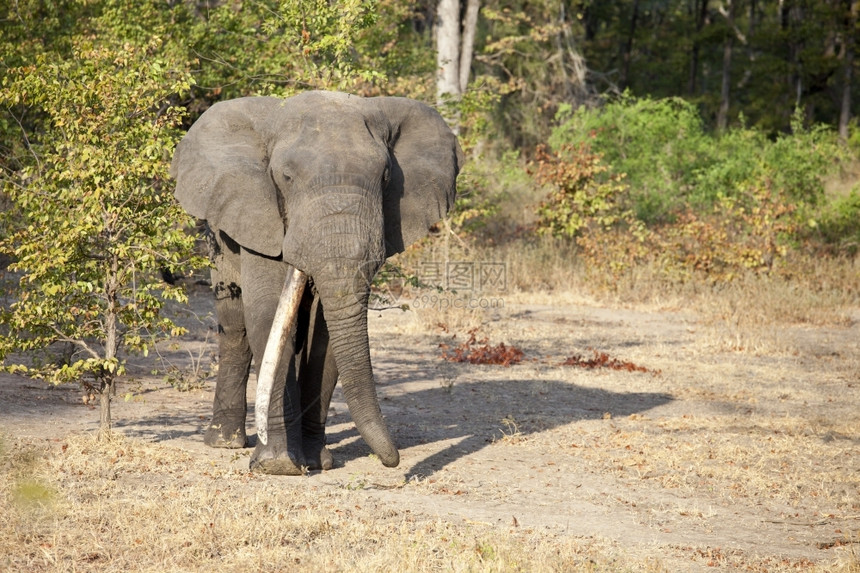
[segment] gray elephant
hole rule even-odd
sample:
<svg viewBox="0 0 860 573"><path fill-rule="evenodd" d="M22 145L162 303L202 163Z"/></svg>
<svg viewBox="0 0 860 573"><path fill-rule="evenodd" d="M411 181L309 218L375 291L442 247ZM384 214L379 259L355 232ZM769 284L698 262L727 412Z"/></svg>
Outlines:
<svg viewBox="0 0 860 573"><path fill-rule="evenodd" d="M402 98L365 98L334 92L308 92L290 98L252 97L217 103L200 117L177 147L170 172L176 180L176 198L190 214L206 221L214 239L214 266L212 277L218 322L220 359L212 419L203 439L208 446L234 448L246 446L246 388L252 356L259 374L255 412L258 440L250 462L252 470L275 474L296 475L308 469L330 469L333 462L325 441L325 422L334 386L339 379L352 417L361 435L385 466L395 467L400 457L378 405L370 359L366 308L371 280L384 261L420 238L454 205L457 175L464 158L456 138L438 113L422 103Z"/></svg>

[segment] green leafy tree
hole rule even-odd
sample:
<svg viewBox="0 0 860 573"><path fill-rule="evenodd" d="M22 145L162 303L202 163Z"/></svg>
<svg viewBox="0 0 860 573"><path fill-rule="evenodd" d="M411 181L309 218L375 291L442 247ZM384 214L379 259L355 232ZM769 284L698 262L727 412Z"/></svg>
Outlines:
<svg viewBox="0 0 860 573"><path fill-rule="evenodd" d="M4 165L3 189L14 207L5 213L8 234L0 238L0 250L14 258L10 269L20 277L11 306L0 310L0 355L4 369L55 382L87 381L101 394L101 435L110 432L110 398L115 378L125 372L123 353L146 352L157 340L182 331L159 313L166 299L184 300L183 291L159 281L159 270L176 271L201 261L190 256L193 240L182 228L191 222L175 202L168 186L168 168L184 110L170 103L172 95L190 91L191 74L164 58L162 42L155 38L139 45L84 33L71 39L73 57L64 59L51 52L37 53L30 64L6 70L0 100L7 124L18 125L20 156ZM76 350L70 358L61 362L44 358L59 342ZM11 361L14 352L25 352L26 360Z"/></svg>
<svg viewBox="0 0 860 573"><path fill-rule="evenodd" d="M188 30L186 41L200 60L197 92L210 101L255 94L286 96L309 89L331 89L372 95L384 90L389 69L409 74L402 66L411 66L412 58L398 55L394 47L402 35L402 23L410 14L400 3L389 0L292 0L286 1L263 0L252 3L224 3L200 16Z"/></svg>

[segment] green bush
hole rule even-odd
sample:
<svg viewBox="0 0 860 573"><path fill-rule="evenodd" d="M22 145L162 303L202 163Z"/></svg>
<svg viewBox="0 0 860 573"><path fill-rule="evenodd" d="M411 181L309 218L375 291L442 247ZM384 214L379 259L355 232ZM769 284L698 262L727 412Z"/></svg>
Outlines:
<svg viewBox="0 0 860 573"><path fill-rule="evenodd" d="M803 128L800 114L795 114L792 133L770 138L759 130L739 126L720 135L708 134L694 105L677 98L658 100L638 99L626 94L598 109L563 109L550 141L554 149L588 142L593 150L601 155L615 174L624 174L630 187L631 207L638 218L649 224L673 222L680 213L690 209L698 213L707 213L724 198L743 198L751 188L768 188L778 195L803 205L815 206L823 199L823 177L836 165L843 154L834 133L823 127Z"/></svg>
<svg viewBox="0 0 860 573"><path fill-rule="evenodd" d="M769 138L761 131L742 127L729 130L720 136L709 137L709 163L698 170L694 194L701 206L711 204L720 196L739 197L752 187L764 186L799 204L812 206L820 203L824 195L823 178L836 167L844 152L837 143L836 134L822 126L804 128L800 113L795 112L791 134L780 134L774 138Z"/></svg>
<svg viewBox="0 0 860 573"><path fill-rule="evenodd" d="M838 144L835 134L824 128L803 128L799 113L794 116L793 133L769 138L762 131L740 127L716 136L706 133L694 108L683 100L637 100L626 95L598 110L566 110L552 139L552 153L539 148L531 171L537 183L551 192L538 207L537 232L574 240L590 267L613 276L641 263L653 264L672 280L686 280L695 274L716 281L728 281L747 272L782 272L789 253L803 246L815 251L856 254L860 240L860 195L856 191L844 199L828 202L824 190L824 178L850 152Z"/></svg>
<svg viewBox="0 0 860 573"><path fill-rule="evenodd" d="M768 273L780 267L798 233L801 219L794 204L764 185L744 187L734 198L721 194L710 208L698 213L689 208L676 211L672 222L647 225L625 208L629 190L621 175L611 175L601 156L591 151L587 145L577 147L565 146L559 151L550 154L540 147L530 170L538 184L549 189L549 195L538 207L537 233L574 240L588 268L612 282L632 267L644 264L652 265L672 281L685 281L696 275L715 281L730 281L748 271Z"/></svg>
<svg viewBox="0 0 860 573"><path fill-rule="evenodd" d="M809 226L812 238L823 244L830 250L838 254L843 253L853 256L860 252L860 186L856 186L848 196L835 200L825 206L819 211L818 218L811 221Z"/></svg>
<svg viewBox="0 0 860 573"><path fill-rule="evenodd" d="M567 144L577 146L587 142L617 174L624 174L629 185L633 209L637 217L647 222L663 222L684 205L697 180L697 173L709 163L710 146L701 119L693 105L677 97L660 100L638 99L626 94L598 109L579 109L573 112L569 106L560 110L558 117L559 122L550 139L551 148L558 150Z"/></svg>

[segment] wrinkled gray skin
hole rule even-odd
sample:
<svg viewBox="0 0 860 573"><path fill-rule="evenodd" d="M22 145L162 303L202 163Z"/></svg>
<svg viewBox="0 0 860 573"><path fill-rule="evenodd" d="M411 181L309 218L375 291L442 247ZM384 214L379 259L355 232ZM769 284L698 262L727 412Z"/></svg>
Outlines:
<svg viewBox="0 0 860 573"><path fill-rule="evenodd" d="M438 113L421 103L401 98L364 98L329 92L309 92L287 99L261 97L237 99L216 104L202 115L178 146L172 166L178 200L191 215L206 220L213 234L215 267L212 273L218 322L220 359L212 421L204 437L207 446L237 448L246 446L246 388L252 356L258 372L287 271L297 268L310 278L286 347L277 364L268 416L268 440L257 441L250 468L266 473L296 475L307 469L329 469L333 460L325 444L325 421L333 389L339 379L357 429L385 466L397 466L400 456L380 412L370 363L366 309L370 282L384 260L420 238L454 205L456 176L464 159L456 139Z"/></svg>

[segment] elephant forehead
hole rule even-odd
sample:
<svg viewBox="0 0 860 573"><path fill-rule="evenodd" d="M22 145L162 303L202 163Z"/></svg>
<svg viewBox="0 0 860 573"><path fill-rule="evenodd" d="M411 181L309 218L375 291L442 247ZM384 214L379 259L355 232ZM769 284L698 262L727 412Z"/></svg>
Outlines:
<svg viewBox="0 0 860 573"><path fill-rule="evenodd" d="M351 231L361 235L371 235L381 228L384 219L381 190L360 190L356 188L332 187L310 193L300 193L287 202L287 218L292 226L311 226L320 230L327 225L327 231L332 232L331 225L347 226L355 225L361 228Z"/></svg>
<svg viewBox="0 0 860 573"><path fill-rule="evenodd" d="M333 194L347 194L353 196L359 195L368 196L375 200L382 198L379 193L381 181L375 172L368 170L368 174L364 172L352 173L323 173L315 176L304 182L303 191L306 196L313 198L323 197Z"/></svg>
<svg viewBox="0 0 860 573"><path fill-rule="evenodd" d="M359 115L363 114L367 106L365 98L341 92L319 91L307 91L294 96L289 99L290 103L298 108L304 108L314 114L318 114L321 109L326 109L346 111Z"/></svg>
<svg viewBox="0 0 860 573"><path fill-rule="evenodd" d="M378 106L363 98L337 92L317 92L304 92L285 101L283 112L275 123L270 121L265 126L277 133L276 137L284 137L284 131L293 132L296 138L306 140L321 139L333 142L340 140L358 140L369 137L387 145L391 131L390 124Z"/></svg>
<svg viewBox="0 0 860 573"><path fill-rule="evenodd" d="M311 179L326 173L340 174L357 177L361 174L375 180L389 164L389 153L387 148L364 128L363 123L355 125L346 125L339 129L319 129L314 126L305 126L287 139L276 142L270 153L272 168L292 177L304 177L304 185L313 185Z"/></svg>

